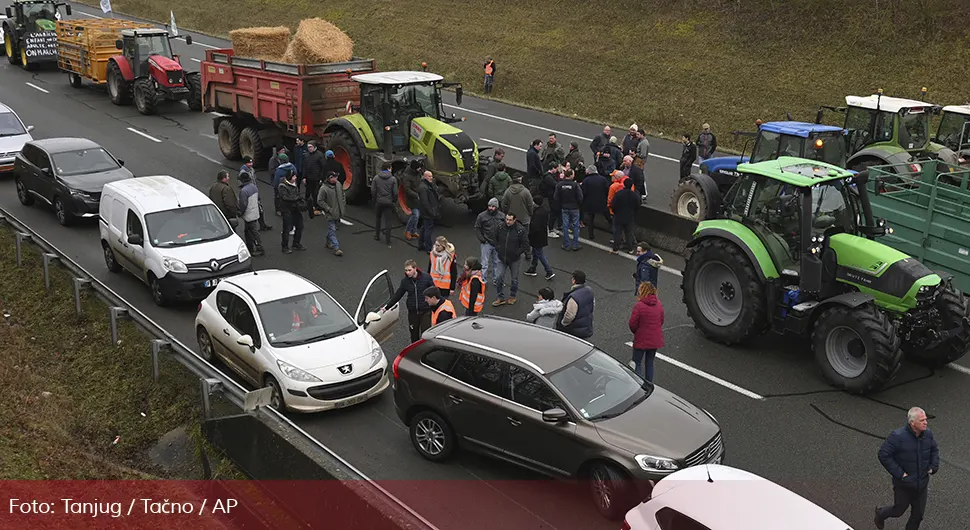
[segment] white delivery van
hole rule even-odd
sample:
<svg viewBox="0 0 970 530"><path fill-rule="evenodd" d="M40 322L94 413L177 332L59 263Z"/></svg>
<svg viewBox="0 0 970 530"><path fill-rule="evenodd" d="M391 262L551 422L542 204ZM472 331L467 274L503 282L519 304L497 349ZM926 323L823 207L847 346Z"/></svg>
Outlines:
<svg viewBox="0 0 970 530"><path fill-rule="evenodd" d="M171 176L146 176L108 183L104 186L100 201L99 228L106 266L112 273L126 269L149 286L155 303L162 306L174 301L195 301L205 299L222 278L253 270L251 257L243 241L234 231L235 224L231 224L213 202L201 191Z"/></svg>

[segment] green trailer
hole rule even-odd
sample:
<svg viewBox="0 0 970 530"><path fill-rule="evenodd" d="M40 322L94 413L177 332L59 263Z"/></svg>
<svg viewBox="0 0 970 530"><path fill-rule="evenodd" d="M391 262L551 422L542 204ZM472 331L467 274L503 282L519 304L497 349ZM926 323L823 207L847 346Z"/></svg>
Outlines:
<svg viewBox="0 0 970 530"><path fill-rule="evenodd" d="M910 172L896 166L874 166L869 168L868 192L874 216L885 218L894 231L880 239L883 243L916 258L930 269L952 275L955 285L962 291L970 291L970 168L956 166L937 160L927 160L919 164L919 172Z"/></svg>

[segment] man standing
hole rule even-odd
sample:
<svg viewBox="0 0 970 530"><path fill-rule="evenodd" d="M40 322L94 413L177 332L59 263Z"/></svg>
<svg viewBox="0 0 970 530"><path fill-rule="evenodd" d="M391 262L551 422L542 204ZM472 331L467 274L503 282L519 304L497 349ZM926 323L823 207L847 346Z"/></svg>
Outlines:
<svg viewBox="0 0 970 530"><path fill-rule="evenodd" d="M657 254L649 249L649 245L645 242L639 242L636 248L637 264L637 268L633 275L635 282L634 289L634 293L637 293L641 283L646 282L652 283L655 287L659 287L658 283L659 275L659 270L663 263L663 259Z"/></svg>
<svg viewBox="0 0 970 530"><path fill-rule="evenodd" d="M346 203L343 186L338 184L338 175L332 171L318 192L317 201L328 222L327 246L333 250L336 256L342 256L343 252L339 247L339 242L336 235L337 228L344 213L346 208Z"/></svg>
<svg viewBox="0 0 970 530"><path fill-rule="evenodd" d="M480 184L480 191L485 194L490 180L497 172L499 164L503 163L505 152L502 148L496 148L493 155L486 168L485 176L484 177Z"/></svg>
<svg viewBox="0 0 970 530"><path fill-rule="evenodd" d="M429 306L431 317L430 324L432 327L440 323L452 319L457 315L453 304L448 298L444 297L438 288L433 286L428 288L423 292L426 304Z"/></svg>
<svg viewBox="0 0 970 530"><path fill-rule="evenodd" d="M613 239L612 254L617 254L619 249L629 250L631 254L634 253L634 238L633 229L636 212L641 202L639 197L633 190L633 180L627 177L623 182L624 189L617 192L610 203L610 207L613 213Z"/></svg>
<svg viewBox="0 0 970 530"><path fill-rule="evenodd" d="M634 156L636 152L636 147L639 141L639 129L636 124L632 124L629 129L628 134L623 137L622 144L622 154L625 156Z"/></svg>
<svg viewBox="0 0 970 530"><path fill-rule="evenodd" d="M244 223L244 239L247 247L252 256L261 256L265 254L261 241L258 224L259 214L259 202L258 187L248 174L239 175L239 181L241 186L238 203L238 209L241 213L241 216Z"/></svg>
<svg viewBox="0 0 970 530"><path fill-rule="evenodd" d="M605 149L609 143L611 136L611 129L609 126L605 126L602 131L603 132L591 141L590 148L594 157L594 164L598 161L601 154Z"/></svg>
<svg viewBox="0 0 970 530"><path fill-rule="evenodd" d="M528 276L537 276L537 267L540 262L545 270L545 277L546 281L554 279L555 275L547 259L544 255L544 249L548 244L548 233L546 229L549 215L548 209L544 205L544 199L540 196L533 198L535 205L531 219L528 235L532 255L529 268L523 273Z"/></svg>
<svg viewBox="0 0 970 530"><path fill-rule="evenodd" d="M418 192L424 169L422 161L418 158L414 158L410 162L408 166L402 173L402 180L398 185L404 188L405 198L405 204L411 211L405 227L405 238L410 241L414 238L419 237L418 226L420 218L420 197Z"/></svg>
<svg viewBox="0 0 970 530"><path fill-rule="evenodd" d="M684 145L680 162L680 179L682 180L687 178L691 175L692 166L697 157L697 147L691 140L690 133L684 133L681 138L681 142Z"/></svg>
<svg viewBox="0 0 970 530"><path fill-rule="evenodd" d="M217 181L210 188L208 192L208 197L220 210L228 219L236 218L239 214L239 202L234 189L229 185L230 175L227 170L223 169L217 173ZM241 183L244 176L252 180L247 173L240 172L239 180Z"/></svg>
<svg viewBox="0 0 970 530"><path fill-rule="evenodd" d="M595 166L590 166L587 170L587 175L581 184L581 188L583 196L583 212L586 216L586 225L588 228L588 237L591 241L595 238L594 229L596 215L606 215L608 206L607 201L610 183L605 176L599 174Z"/></svg>
<svg viewBox="0 0 970 530"><path fill-rule="evenodd" d="M581 181L585 174L585 161L583 156L578 147L578 142L571 140L569 152L566 154L564 163L569 165L576 173L577 177L577 181Z"/></svg>
<svg viewBox="0 0 970 530"><path fill-rule="evenodd" d="M308 154L308 150L305 138L301 137L297 137L295 140L295 146L292 152L292 162L298 175L302 174L303 161Z"/></svg>
<svg viewBox="0 0 970 530"><path fill-rule="evenodd" d="M421 231L418 243L418 249L427 252L431 252L435 241L435 221L440 218L441 214L440 207L440 198L433 175L431 171L424 171L423 178L419 189L420 209L422 213Z"/></svg>
<svg viewBox="0 0 970 530"><path fill-rule="evenodd" d="M526 153L526 162L527 178L529 179L530 183L538 181L543 177L543 167L540 155L541 146L542 146L541 140L535 138Z"/></svg>
<svg viewBox="0 0 970 530"><path fill-rule="evenodd" d="M628 155L623 158L623 165L621 169L633 182L635 191L636 191L641 201L646 197L645 179L643 170L635 165L633 157Z"/></svg>
<svg viewBox="0 0 970 530"><path fill-rule="evenodd" d="M253 158L247 156L243 158L243 164L239 171L239 175L246 174L254 181L256 180ZM258 223L261 231L267 231L272 229L272 226L265 223L261 201L258 201L259 211L259 216Z"/></svg>
<svg viewBox="0 0 970 530"><path fill-rule="evenodd" d="M878 452L879 461L892 477L894 500L893 505L875 509L874 526L882 530L886 519L901 517L909 507L910 515L905 530L917 530L923 518L927 501L928 486L930 477L938 472L940 465L939 449L932 432L928 429L926 412L918 407L912 407L907 414L908 425L892 431Z"/></svg>
<svg viewBox="0 0 970 530"><path fill-rule="evenodd" d="M548 134L548 141L545 147L541 152L540 157L542 161L543 167L550 167L554 162L558 165L562 165L566 155L562 147L558 144L556 135L553 133Z"/></svg>
<svg viewBox="0 0 970 530"><path fill-rule="evenodd" d="M498 231L496 241L497 261L495 265L494 280L496 284L497 300L492 303L493 307L498 307L507 304L512 305L516 302L519 280L519 267L522 254L526 252L529 242L528 234L512 213L505 213L505 223L501 225ZM504 290L506 270L511 275L511 288L509 297L506 301Z"/></svg>
<svg viewBox="0 0 970 530"><path fill-rule="evenodd" d="M293 250L303 251L307 249L301 243L304 224L301 209L301 204L304 199L300 195L300 191L296 185L297 177L293 172L287 179L280 181L279 192L283 222L282 238L281 242L283 254L292 254L289 244L289 239L291 232L293 235Z"/></svg>
<svg viewBox="0 0 970 530"><path fill-rule="evenodd" d="M308 207L308 216L312 219L315 215L315 211L319 211L320 207L316 201L319 189L326 174L327 161L312 142L309 150L303 173L304 191L305 200ZM332 151L327 151L327 154L333 155Z"/></svg>
<svg viewBox="0 0 970 530"><path fill-rule="evenodd" d="M645 169L645 164L649 156L650 148L650 144L643 131L638 131L638 140L634 162L640 169Z"/></svg>
<svg viewBox="0 0 970 530"><path fill-rule="evenodd" d="M430 327L431 317L429 310L430 308L423 294L428 289L434 286L433 280L429 274L418 269L416 261L408 259L403 266L405 275L402 279L396 292L383 308L382 312L398 303L402 297L407 296L406 305L408 313L408 325L410 333L411 342L416 342L424 331Z"/></svg>
<svg viewBox="0 0 970 530"><path fill-rule="evenodd" d="M280 217L281 213L280 201L278 191L279 184L283 180L287 180L291 174L299 175L296 165L290 162L287 155L281 154L279 157L280 164L273 173L271 183L274 193L274 201L276 214Z"/></svg>
<svg viewBox="0 0 970 530"><path fill-rule="evenodd" d="M566 250L580 251L579 236L580 207L583 201L583 194L580 185L574 181L574 170L570 169L565 171L565 178L557 184L554 194L554 200L559 204L562 218L563 237L562 248Z"/></svg>
<svg viewBox="0 0 970 530"><path fill-rule="evenodd" d="M494 198L501 201L506 191L512 184L512 179L505 169L507 169L504 163L499 163L496 172L489 181L486 189L486 193L490 198Z"/></svg>
<svg viewBox="0 0 970 530"><path fill-rule="evenodd" d="M484 65L484 93L489 96L492 92L494 82L494 78L496 71L496 64L492 57L488 57Z"/></svg>
<svg viewBox="0 0 970 530"><path fill-rule="evenodd" d="M545 199L549 206L550 215L547 223L548 237L553 238L557 238L561 235L555 230L557 225L561 225L560 205L555 198L555 193L559 182L560 168L557 163L544 173L538 187L539 195Z"/></svg>
<svg viewBox="0 0 970 530"><path fill-rule="evenodd" d="M373 180L371 186L371 195L374 199L376 220L374 241L380 241L382 222L384 223L385 240L389 249L391 245L391 221L394 211L394 204L398 199L398 184L395 178L391 173L391 162L384 162L381 170Z"/></svg>
<svg viewBox="0 0 970 530"><path fill-rule="evenodd" d="M704 123L702 127L702 131L698 136L697 142L698 150L698 154L697 163L699 164L712 157L713 157L717 147L717 141L716 136L711 132L709 123Z"/></svg>
<svg viewBox="0 0 970 530"><path fill-rule="evenodd" d="M487 281L487 274L489 266L493 266L496 259L496 239L499 229L505 218L505 214L499 210L499 201L493 198L488 201L487 209L479 214L475 220L474 229L480 243L481 257L482 277Z"/></svg>
<svg viewBox="0 0 970 530"><path fill-rule="evenodd" d="M593 335L593 315L595 307L595 298L592 289L586 285L586 275L582 270L577 270L572 273L572 289L563 296L563 310L557 318L555 329L586 340Z"/></svg>

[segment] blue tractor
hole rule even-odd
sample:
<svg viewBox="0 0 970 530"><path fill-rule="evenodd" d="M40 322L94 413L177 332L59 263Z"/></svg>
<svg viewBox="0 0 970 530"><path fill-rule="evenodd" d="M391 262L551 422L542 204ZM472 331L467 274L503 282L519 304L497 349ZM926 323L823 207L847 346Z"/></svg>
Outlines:
<svg viewBox="0 0 970 530"><path fill-rule="evenodd" d="M700 173L693 174L678 183L672 196L670 206L672 213L699 221L716 217L721 205L721 199L738 177L737 166L742 163L754 163L788 156L820 161L844 168L847 158L847 131L839 127L794 121L760 123L757 133L737 131L731 133L736 136L747 136L755 138L751 156L745 156L746 142L741 156L719 157L706 160L700 165Z"/></svg>

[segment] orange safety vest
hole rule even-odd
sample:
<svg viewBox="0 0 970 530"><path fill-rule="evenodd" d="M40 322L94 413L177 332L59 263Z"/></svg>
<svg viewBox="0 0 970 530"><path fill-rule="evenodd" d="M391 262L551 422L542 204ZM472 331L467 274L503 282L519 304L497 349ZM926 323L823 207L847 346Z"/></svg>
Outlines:
<svg viewBox="0 0 970 530"><path fill-rule="evenodd" d="M433 280L435 286L441 289L451 289L451 265L454 260L454 254L447 258L438 258L435 253L431 251L430 256L431 268L429 273ZM444 259L448 260L444 267L438 267L438 261ZM447 272L441 273L436 271L442 268Z"/></svg>
<svg viewBox="0 0 970 530"><path fill-rule="evenodd" d="M465 281L461 288L459 299L461 305L467 309L471 306L470 294L472 281L477 278L481 284L481 290L474 303L474 313L480 313L484 307L485 297L485 283L482 277L481 271L476 271Z"/></svg>
<svg viewBox="0 0 970 530"><path fill-rule="evenodd" d="M444 310L446 310L451 313L453 317L457 316L455 309L451 301L447 299L445 299L444 303L440 304L438 308L433 311L431 321L431 325L433 326L437 324L440 313Z"/></svg>
<svg viewBox="0 0 970 530"><path fill-rule="evenodd" d="M488 75L492 75L493 71L493 62L490 62L485 65L485 74Z"/></svg>
<svg viewBox="0 0 970 530"><path fill-rule="evenodd" d="M303 322L297 310L292 312L293 317L292 322L291 331L296 331L300 330L305 322ZM310 310L312 319L316 319L319 315L318 311L315 305L310 307Z"/></svg>

